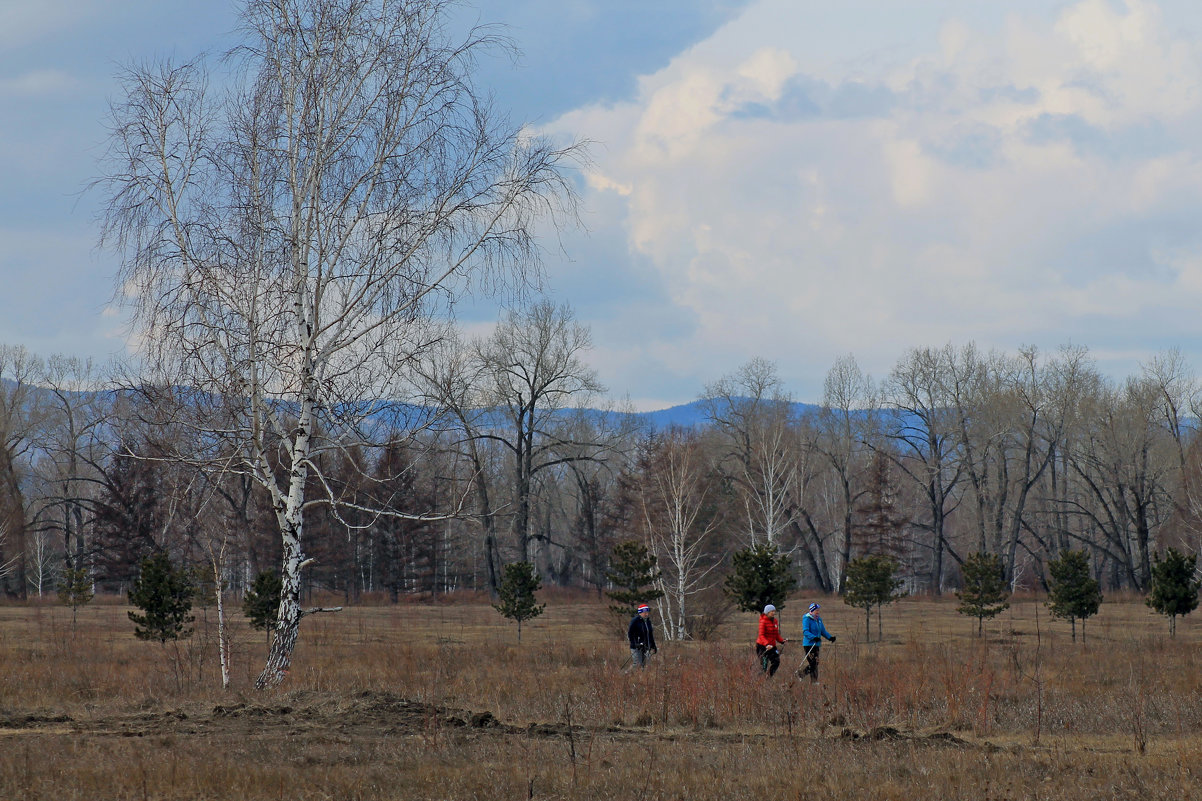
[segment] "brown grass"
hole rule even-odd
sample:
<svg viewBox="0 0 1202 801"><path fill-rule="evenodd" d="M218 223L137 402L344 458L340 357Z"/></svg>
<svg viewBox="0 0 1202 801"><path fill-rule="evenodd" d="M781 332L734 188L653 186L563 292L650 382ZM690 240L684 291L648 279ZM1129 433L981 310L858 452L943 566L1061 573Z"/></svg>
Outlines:
<svg viewBox="0 0 1202 801"><path fill-rule="evenodd" d="M221 690L211 629L200 614L195 638L177 647L136 641L124 605L103 602L81 610L74 630L69 610L45 604L0 606L0 799L688 798L1058 799L1202 797L1202 675L1198 671L1199 622L1179 621L1177 638L1167 638L1167 624L1134 598L1108 603L1086 626L1087 641L1070 642L1068 623L1049 620L1039 599L1019 599L975 638L976 623L954 613L954 600L906 599L885 612L885 641L865 641L863 614L831 599L823 603L826 622L840 639L823 650L821 686L794 680L801 646L790 642L776 678L768 681L751 663L754 616L740 615L708 643L662 643L657 661L643 673L628 670L622 627L593 598L556 597L516 642L516 628L478 598L399 605L372 603L306 619L291 676L284 688L261 694L250 689L266 650L262 635L235 621L233 688ZM799 633L800 602L783 614L785 634Z"/></svg>

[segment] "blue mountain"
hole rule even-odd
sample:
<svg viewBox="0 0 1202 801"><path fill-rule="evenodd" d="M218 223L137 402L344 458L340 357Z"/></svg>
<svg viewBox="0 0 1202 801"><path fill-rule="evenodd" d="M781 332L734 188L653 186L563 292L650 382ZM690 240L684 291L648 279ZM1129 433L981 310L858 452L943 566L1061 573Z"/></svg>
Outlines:
<svg viewBox="0 0 1202 801"><path fill-rule="evenodd" d="M705 401L699 400L690 403L670 407L666 409L643 412L633 415L648 428L652 430L663 430L673 426L688 428L707 425L709 421L707 414ZM791 406L795 414L800 415L819 409L817 405L799 402L792 402Z"/></svg>

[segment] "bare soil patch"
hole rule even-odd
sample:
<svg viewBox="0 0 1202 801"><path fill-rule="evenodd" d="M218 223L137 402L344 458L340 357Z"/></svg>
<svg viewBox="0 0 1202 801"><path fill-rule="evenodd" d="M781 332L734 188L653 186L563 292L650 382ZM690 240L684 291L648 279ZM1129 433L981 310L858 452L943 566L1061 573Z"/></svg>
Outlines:
<svg viewBox="0 0 1202 801"><path fill-rule="evenodd" d="M678 730L644 727L569 725L563 722L516 725L499 720L490 712L467 710L416 701L385 692L362 691L350 697L302 691L288 693L282 702L240 701L212 706L189 705L98 716L78 716L32 712L0 713L0 735L68 734L80 737L129 737L226 738L235 739L288 737L292 742L308 737L327 738L332 732L351 738L424 737L455 734L458 740L475 737L563 739L604 737L609 740L651 744L686 739L698 744L762 743L777 740L776 734L703 730ZM946 732L921 733L884 726L864 731L843 727L836 736L846 742L908 742L960 748L984 747Z"/></svg>

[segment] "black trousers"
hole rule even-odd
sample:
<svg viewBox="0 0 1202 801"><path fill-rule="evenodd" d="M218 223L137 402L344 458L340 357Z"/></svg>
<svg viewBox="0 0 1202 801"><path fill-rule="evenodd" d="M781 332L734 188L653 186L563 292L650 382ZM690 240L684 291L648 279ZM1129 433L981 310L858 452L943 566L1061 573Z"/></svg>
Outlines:
<svg viewBox="0 0 1202 801"><path fill-rule="evenodd" d="M769 676L773 676L779 667L780 661L780 652L774 647L770 647L757 643L756 646L756 652L760 659L760 664L762 669L767 672Z"/></svg>
<svg viewBox="0 0 1202 801"><path fill-rule="evenodd" d="M805 652L807 664L801 674L802 676L809 675L812 682L818 682L820 651L820 645L816 644L811 646L805 647Z"/></svg>

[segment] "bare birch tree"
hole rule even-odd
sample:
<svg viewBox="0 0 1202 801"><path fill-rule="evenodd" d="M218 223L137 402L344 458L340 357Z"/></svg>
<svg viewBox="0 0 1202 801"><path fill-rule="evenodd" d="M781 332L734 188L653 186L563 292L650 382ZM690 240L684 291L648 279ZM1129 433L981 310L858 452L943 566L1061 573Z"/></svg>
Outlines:
<svg viewBox="0 0 1202 801"><path fill-rule="evenodd" d="M708 419L723 442L721 469L739 491L739 499L744 508L748 543L754 546L762 541L777 546L792 522L792 499L787 489L796 465L795 434L789 399L773 363L756 357L732 373L707 386L702 398Z"/></svg>
<svg viewBox="0 0 1202 801"><path fill-rule="evenodd" d="M572 154L505 122L473 81L475 60L505 40L475 28L460 40L452 39L448 0L246 0L241 13L242 42L221 63L231 69L218 92L204 60L131 66L122 74L123 92L114 104L107 175L98 182L108 195L101 243L122 253L118 292L133 310L145 365L144 384L190 392L194 410L212 402L219 415L198 418L197 447L230 450L271 497L283 547L281 603L275 637L257 687L277 685L287 674L303 614L299 603L306 508L336 500L323 481L318 457L322 451L362 442L388 426L399 370L428 340L425 323L470 287L521 276L537 266L536 222L547 213L571 212L572 195L561 171Z"/></svg>
<svg viewBox="0 0 1202 801"><path fill-rule="evenodd" d="M691 432L674 429L652 439L648 445L646 461L637 491L637 516L645 538L651 542L662 573L656 585L662 593L663 622L668 639L678 640L690 637L691 598L706 588L710 575L722 561L722 553L715 548L714 539L722 524L717 498L720 494L714 472L705 453L701 437Z"/></svg>

